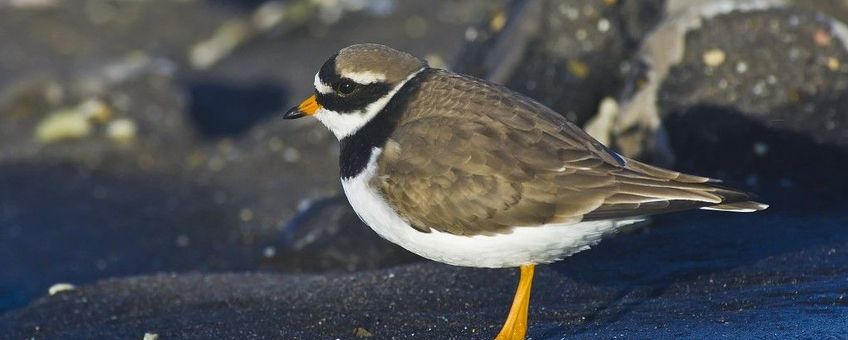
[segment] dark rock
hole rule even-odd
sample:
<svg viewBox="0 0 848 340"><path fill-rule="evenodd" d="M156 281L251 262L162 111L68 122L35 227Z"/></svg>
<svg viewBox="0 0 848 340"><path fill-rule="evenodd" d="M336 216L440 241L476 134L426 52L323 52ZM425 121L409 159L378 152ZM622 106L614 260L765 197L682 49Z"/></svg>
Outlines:
<svg viewBox="0 0 848 340"><path fill-rule="evenodd" d="M512 89L536 99L581 125L594 115L602 98L617 95L626 74L622 72L629 55L637 48L639 39L661 19L663 1L605 1L601 0L555 1L531 1L512 1L509 7L496 11L486 23L466 31L466 46L457 61L456 70L503 84Z"/></svg>
<svg viewBox="0 0 848 340"><path fill-rule="evenodd" d="M848 169L848 113L844 109L848 103L848 60L846 26L823 14L802 9L773 7L746 9L699 15L687 13L664 24L647 40L641 55L647 66L645 77L634 79L632 95L625 94L625 101L616 129L617 147L628 156L645 158L668 165L675 158L677 168L711 176L748 183L752 187L802 188L814 192L843 193L848 183L843 175Z"/></svg>
<svg viewBox="0 0 848 340"><path fill-rule="evenodd" d="M530 314L530 338L709 338L718 337L741 338L838 338L848 335L847 271L848 243L846 211L836 207L813 214L775 209L756 215L723 214L705 211L659 218L654 227L616 236L555 265L539 267L535 281ZM150 331L164 338L356 338L352 330L363 327L377 338L487 339L496 334L507 311L517 279L515 270L468 269L427 262L388 269L347 274L300 275L294 274L197 274L163 275L108 280L40 299L27 308L0 316L0 330L10 338L137 338Z"/></svg>

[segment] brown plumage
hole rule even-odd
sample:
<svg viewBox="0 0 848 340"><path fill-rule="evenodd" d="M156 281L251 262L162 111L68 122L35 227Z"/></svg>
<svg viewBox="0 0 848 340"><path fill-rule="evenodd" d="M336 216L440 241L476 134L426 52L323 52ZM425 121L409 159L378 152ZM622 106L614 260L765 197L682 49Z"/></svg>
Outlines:
<svg viewBox="0 0 848 340"><path fill-rule="evenodd" d="M431 229L458 235L509 233L512 227L570 223L589 220L618 219L704 207L718 210L745 211L762 210L766 206L752 201L749 194L717 185L718 181L663 169L621 157L612 152L566 119L535 101L500 86L465 76L438 70L428 73L417 91L405 99L408 103L378 160L378 173L372 181L389 204L415 228L425 232Z"/></svg>

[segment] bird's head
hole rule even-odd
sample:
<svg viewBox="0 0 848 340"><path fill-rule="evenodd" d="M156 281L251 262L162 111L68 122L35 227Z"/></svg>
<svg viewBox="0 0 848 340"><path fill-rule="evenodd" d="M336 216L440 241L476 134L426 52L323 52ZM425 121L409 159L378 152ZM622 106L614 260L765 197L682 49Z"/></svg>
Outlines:
<svg viewBox="0 0 848 340"><path fill-rule="evenodd" d="M325 62L314 78L315 93L290 110L284 115L284 119L294 119L312 115L319 120L341 140L354 133L379 113L397 91L410 79L428 66L424 61L410 54L377 44L359 44L344 48Z"/></svg>

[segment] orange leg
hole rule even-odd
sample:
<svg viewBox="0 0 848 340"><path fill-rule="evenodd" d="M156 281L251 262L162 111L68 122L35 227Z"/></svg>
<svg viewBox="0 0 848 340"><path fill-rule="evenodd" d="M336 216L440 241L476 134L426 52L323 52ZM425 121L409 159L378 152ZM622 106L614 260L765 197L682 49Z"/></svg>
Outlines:
<svg viewBox="0 0 848 340"><path fill-rule="evenodd" d="M524 340L528 324L528 314L530 295L535 265L530 264L520 266L520 279L512 305L507 318L501 330L494 340Z"/></svg>

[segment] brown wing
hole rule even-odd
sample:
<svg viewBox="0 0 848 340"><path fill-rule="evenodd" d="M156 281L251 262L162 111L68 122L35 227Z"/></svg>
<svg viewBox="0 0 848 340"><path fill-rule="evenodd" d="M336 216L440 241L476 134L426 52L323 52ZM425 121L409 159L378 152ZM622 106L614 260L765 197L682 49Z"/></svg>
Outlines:
<svg viewBox="0 0 848 340"><path fill-rule="evenodd" d="M461 235L504 233L515 227L603 219L617 219L749 200L744 193L717 187L706 178L682 174L626 159L610 151L570 122L538 103L501 87L444 71L431 74L411 101L379 158L378 174L373 181L387 201L416 228L422 231L436 230Z"/></svg>

